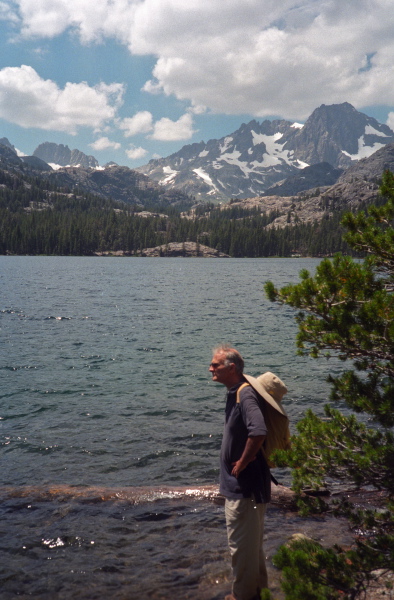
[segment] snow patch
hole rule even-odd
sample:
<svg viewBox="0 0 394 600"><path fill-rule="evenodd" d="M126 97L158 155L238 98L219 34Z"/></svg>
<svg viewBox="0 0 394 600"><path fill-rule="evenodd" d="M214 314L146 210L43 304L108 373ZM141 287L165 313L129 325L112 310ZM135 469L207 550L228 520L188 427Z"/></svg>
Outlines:
<svg viewBox="0 0 394 600"><path fill-rule="evenodd" d="M372 126L371 125L367 125L365 128L365 134L368 135L376 135L382 137L387 137L387 135L382 132L379 131Z"/></svg>
<svg viewBox="0 0 394 600"><path fill-rule="evenodd" d="M236 166L244 173L245 177L249 178L249 173L252 171L245 162L238 160L241 155L240 151L235 150L231 153L226 153L222 154L218 160L227 162L229 164Z"/></svg>
<svg viewBox="0 0 394 600"><path fill-rule="evenodd" d="M283 145L279 140L284 136L279 132L271 136L263 134L257 134L256 132L252 131L254 145L265 143L266 151L264 154L264 158L262 164L255 161L252 163L254 168L263 167L272 167L280 164L284 162L290 165L294 164L291 158L293 151L283 150Z"/></svg>
<svg viewBox="0 0 394 600"><path fill-rule="evenodd" d="M166 185L172 182L178 173L178 171L174 170L169 166L164 166L163 169L163 173L167 176L162 179L159 182L160 185Z"/></svg>
<svg viewBox="0 0 394 600"><path fill-rule="evenodd" d="M363 158L366 158L370 156L374 153L381 148L385 146L385 144L377 143L377 142L371 146L365 145L364 135L358 139L358 153L353 155L342 149L342 153L351 158L351 160L359 160Z"/></svg>
<svg viewBox="0 0 394 600"><path fill-rule="evenodd" d="M296 168L303 169L310 166L309 164L299 160L298 158L293 164Z"/></svg>
<svg viewBox="0 0 394 600"><path fill-rule="evenodd" d="M306 163L299 160L293 159L294 151L284 150L283 145L280 141L283 137L282 133L278 132L273 135L260 134L252 130L253 146L264 144L265 150L262 161L256 161L248 162L240 160L241 152L235 149L231 152L223 152L224 148L228 147L228 143L232 138L226 138L226 145L221 147L222 154L213 165L216 170L222 167L221 162L225 162L240 169L246 178L250 178L250 173L259 171L264 168L270 168L281 165L285 163L301 169L310 166ZM253 154L253 149L249 148L248 155Z"/></svg>
<svg viewBox="0 0 394 600"><path fill-rule="evenodd" d="M290 126L293 128L302 129L304 126L305 125L297 122L295 122Z"/></svg>
<svg viewBox="0 0 394 600"><path fill-rule="evenodd" d="M61 165L54 163L48 163L50 167L54 170L58 170L64 168L72 166L70 165L66 165L66 167L64 167Z"/></svg>
<svg viewBox="0 0 394 600"><path fill-rule="evenodd" d="M205 150L204 150L200 152L198 156L202 158L208 155L209 153L209 151Z"/></svg>
<svg viewBox="0 0 394 600"><path fill-rule="evenodd" d="M265 134L259 134L252 130L253 144L255 146L261 143L265 143L266 147L269 152L268 147L272 148L278 140L282 138L283 134L279 132L271 136L269 136Z"/></svg>
<svg viewBox="0 0 394 600"><path fill-rule="evenodd" d="M197 176L201 178L204 182L211 186L214 190L218 191L210 176L202 169L201 168L192 169L194 173L195 172ZM213 193L213 190L210 192L208 193Z"/></svg>

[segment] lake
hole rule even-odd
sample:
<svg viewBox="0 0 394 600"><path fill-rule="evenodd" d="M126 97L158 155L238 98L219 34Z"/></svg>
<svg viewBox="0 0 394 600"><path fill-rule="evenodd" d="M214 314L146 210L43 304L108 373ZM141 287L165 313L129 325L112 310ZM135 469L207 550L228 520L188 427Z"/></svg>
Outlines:
<svg viewBox="0 0 394 600"><path fill-rule="evenodd" d="M0 257L0 320L1 334L0 441L2 484L0 570L2 598L79 599L108 598L220 598L228 588L229 568L222 507L208 499L179 497L161 493L169 487L216 485L224 406L224 388L210 381L208 370L212 348L224 341L236 347L244 355L246 373L257 376L268 369L278 374L289 389L283 401L293 427L309 407L320 414L329 394L326 375L339 373L340 362L297 357L295 310L268 302L262 286L269 279L279 286L296 281L302 267L314 272L319 259L249 259L38 257ZM138 498L107 495L124 487L139 489ZM295 516L287 514L285 534L300 526ZM285 518L271 508L272 531ZM275 474L284 484L290 484L289 473L277 469ZM90 496L79 492L95 488Z"/></svg>

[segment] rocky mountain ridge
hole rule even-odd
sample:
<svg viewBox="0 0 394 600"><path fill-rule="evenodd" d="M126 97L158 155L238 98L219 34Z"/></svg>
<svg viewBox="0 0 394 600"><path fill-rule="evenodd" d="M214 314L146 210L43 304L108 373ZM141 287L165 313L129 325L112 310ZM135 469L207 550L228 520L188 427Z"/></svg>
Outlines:
<svg viewBox="0 0 394 600"><path fill-rule="evenodd" d="M39 176L48 182L48 186L54 186L71 190L78 189L100 197L123 202L142 209L146 204L171 205L181 204L185 208L192 206L193 201L179 190L166 190L144 175L128 167L112 166L108 168L98 169L75 167L63 167L55 170L41 159L36 156L18 156L11 146L0 144L0 169L18 171L26 175Z"/></svg>
<svg viewBox="0 0 394 600"><path fill-rule="evenodd" d="M346 169L361 158L369 156L385 145L394 142L394 133L389 127L358 111L348 103L328 106L323 105L316 109L303 125L284 120L258 122L254 120L242 125L237 131L220 139L187 145L169 157L152 160L147 164L137 169L167 189L180 189L202 201L227 201L231 198L247 198L265 194L272 187L290 176L298 176L306 167L325 162L337 169Z"/></svg>
<svg viewBox="0 0 394 600"><path fill-rule="evenodd" d="M44 161L48 164L54 167L66 167L75 166L85 168L98 168L99 164L97 160L94 156L84 154L84 153L77 149L70 150L70 148L66 145L47 142L40 144L34 151L32 155Z"/></svg>
<svg viewBox="0 0 394 600"><path fill-rule="evenodd" d="M322 105L313 112L304 125L284 120L265 121L261 123L255 120L241 126L238 130L220 139L186 145L171 156L151 161L146 165L133 170L147 176L165 192L177 190L195 197L197 201L226 202L230 199L277 195L294 195L307 189L318 188L333 184L340 174L363 157L367 157L386 144L394 142L394 133L389 127L358 111L351 104L346 103L328 106ZM37 169L48 170L47 164L56 170L67 169L69 177L73 172L69 168L106 170L110 167L127 169L112 163L101 168L95 157L87 155L77 149L71 150L67 145L44 142L36 148L32 157L20 157ZM16 151L7 138L2 138L1 143ZM80 177L91 185L94 178L85 175ZM121 193L117 190L117 198L127 197L127 193ZM95 194L98 188L93 185Z"/></svg>
<svg viewBox="0 0 394 600"><path fill-rule="evenodd" d="M262 196L270 196L274 195L287 196L291 196L305 191L333 185L345 170L336 168L326 162L323 162L312 165L301 170L276 184L263 193Z"/></svg>

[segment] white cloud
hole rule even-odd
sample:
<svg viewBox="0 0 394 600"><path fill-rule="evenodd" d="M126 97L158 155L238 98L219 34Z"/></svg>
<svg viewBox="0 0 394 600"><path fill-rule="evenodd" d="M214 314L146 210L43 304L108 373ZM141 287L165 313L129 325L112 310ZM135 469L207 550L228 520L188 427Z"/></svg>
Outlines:
<svg viewBox="0 0 394 600"><path fill-rule="evenodd" d="M154 131L150 137L155 140L162 141L176 141L187 140L191 138L195 132L193 129L193 120L191 115L188 113L179 118L177 121L173 121L168 118L162 118L154 124Z"/></svg>
<svg viewBox="0 0 394 600"><path fill-rule="evenodd" d="M0 21L3 20L15 23L19 22L18 21L18 17L13 8L8 4L6 2L0 1Z"/></svg>
<svg viewBox="0 0 394 600"><path fill-rule="evenodd" d="M125 118L118 123L118 127L123 130L125 137L131 137L140 134L147 134L153 132L147 137L159 141L177 141L190 139L194 133L193 126L193 118L191 113L187 113L182 116L176 121L170 119L165 117L155 122L153 120L153 115L148 111L141 111L129 118Z"/></svg>
<svg viewBox="0 0 394 600"><path fill-rule="evenodd" d="M207 112L207 108L206 106L198 105L192 105L189 110L190 113L195 115L199 115L203 114Z"/></svg>
<svg viewBox="0 0 394 600"><path fill-rule="evenodd" d="M388 115L388 118L386 123L394 132L394 112L390 112Z"/></svg>
<svg viewBox="0 0 394 600"><path fill-rule="evenodd" d="M99 151L105 150L110 148L116 150L120 148L121 144L120 143L111 141L108 137L103 136L98 139L94 142L90 144L89 144L94 150Z"/></svg>
<svg viewBox="0 0 394 600"><path fill-rule="evenodd" d="M205 106L212 111L233 114L253 114L259 117L275 114L288 118L303 119L319 104L348 101L359 108L375 104L394 104L394 13L392 0L281 0L225 0L103 0L15 0L12 6L19 6L22 35L52 37L70 28L79 33L82 42L98 41L111 36L129 47L133 54L157 56L157 61L152 76L144 87L145 91L174 96L196 107Z"/></svg>
<svg viewBox="0 0 394 600"><path fill-rule="evenodd" d="M129 38L131 26L135 10L136 0L97 0L93 3L89 0L15 0L14 4L19 7L19 13L22 24L21 33L26 37L36 37L51 38L59 35L70 28L78 31L82 43L89 43L93 41L100 41L106 37L114 37L126 44Z"/></svg>
<svg viewBox="0 0 394 600"><path fill-rule="evenodd" d="M103 84L90 88L86 82L76 83L67 83L63 89L59 88L53 80L43 80L31 66L22 65L21 67L7 67L0 70L0 117L22 127L62 131L71 134L76 134L79 127L85 126L97 129L104 125L106 121L114 119L117 109L121 105L124 91L123 85L114 83L109 85Z"/></svg>
<svg viewBox="0 0 394 600"><path fill-rule="evenodd" d="M125 118L121 121L119 125L120 129L125 130L124 137L131 137L138 134L142 133L146 133L150 132L153 128L153 118L152 114L148 111L140 111L130 118Z"/></svg>
<svg viewBox="0 0 394 600"><path fill-rule="evenodd" d="M132 146L130 148L126 150L126 154L130 160L137 160L147 155L148 151L145 148Z"/></svg>
<svg viewBox="0 0 394 600"><path fill-rule="evenodd" d="M389 0L350 0L345 3L338 1L313 0L275 3L268 0L251 0L245 3L221 2L214 0L205 9L205 18L198 21L194 3L189 10L185 3L168 0L146 0L137 7L131 47L136 52L152 52L159 56L153 74L155 78L146 84L144 90L173 94L180 99L207 106L213 111L229 113L249 113L259 116L278 114L289 117L305 118L318 104L349 101L359 107L383 102L394 103L394 68L392 62L394 47L394 11ZM152 22L144 24L148 13L154 7Z"/></svg>

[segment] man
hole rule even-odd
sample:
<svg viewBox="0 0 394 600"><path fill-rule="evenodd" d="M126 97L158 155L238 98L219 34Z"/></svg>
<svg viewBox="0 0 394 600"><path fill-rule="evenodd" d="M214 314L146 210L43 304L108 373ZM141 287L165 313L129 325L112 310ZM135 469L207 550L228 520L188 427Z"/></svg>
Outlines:
<svg viewBox="0 0 394 600"><path fill-rule="evenodd" d="M254 600L260 598L260 590L268 586L263 543L264 518L267 504L271 497L271 485L270 470L260 449L267 434L267 427L259 405L257 392L247 382L255 379L243 375L244 362L239 352L227 346L220 346L213 351L213 357L209 369L212 375L212 380L225 385L227 389L227 398L225 412L225 421L220 460L220 492L225 498L225 511L227 531L234 580L232 592L225 600Z"/></svg>

